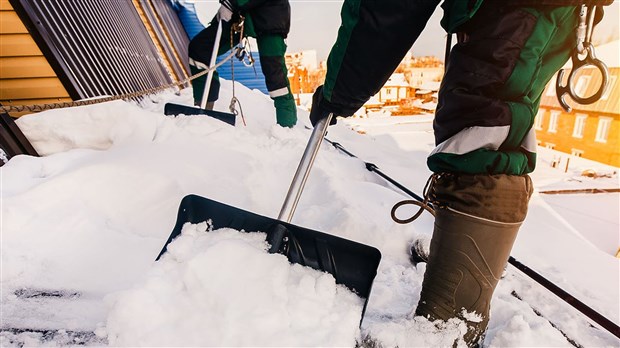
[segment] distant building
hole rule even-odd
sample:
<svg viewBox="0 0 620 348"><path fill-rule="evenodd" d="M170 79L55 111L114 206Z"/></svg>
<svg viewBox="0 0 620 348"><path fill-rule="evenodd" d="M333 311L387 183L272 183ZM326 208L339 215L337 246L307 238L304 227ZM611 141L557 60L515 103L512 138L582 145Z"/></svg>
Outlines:
<svg viewBox="0 0 620 348"><path fill-rule="evenodd" d="M398 110L392 111L392 115L396 116L403 115L432 114L434 113L437 106L438 98L438 93L440 82L429 81L425 83L416 89L411 87L408 98L400 101Z"/></svg>
<svg viewBox="0 0 620 348"><path fill-rule="evenodd" d="M385 104L384 102L379 101L376 95L372 97L364 104L364 105L362 109L365 109L362 111L367 112L372 112L381 110Z"/></svg>
<svg viewBox="0 0 620 348"><path fill-rule="evenodd" d="M399 103L408 97L411 88L403 73L394 73L388 80L379 92L377 96L379 101L387 105L395 105Z"/></svg>
<svg viewBox="0 0 620 348"><path fill-rule="evenodd" d="M288 77L292 92L296 97L298 106L300 103L299 94L310 93L314 91L319 84L317 76L324 76L320 72L316 51L312 50L290 53L285 54L285 61L288 72Z"/></svg>
<svg viewBox="0 0 620 348"><path fill-rule="evenodd" d="M620 167L620 88L618 78L620 74L619 40L595 48L596 56L607 64L609 71L609 86L599 101L589 105L579 105L566 96L565 100L572 106L573 110L569 113L565 112L560 106L556 96L556 79L553 78L542 94L540 108L534 123L539 145L580 157L611 165ZM574 88L577 94L583 97L593 95L599 88L602 79L598 69L589 66L577 70ZM570 70L570 62L564 67L566 76Z"/></svg>
<svg viewBox="0 0 620 348"><path fill-rule="evenodd" d="M441 81L444 73L444 67L411 67L406 72L406 79L410 82L411 86L415 88L419 88L426 83L431 82L436 82Z"/></svg>
<svg viewBox="0 0 620 348"><path fill-rule="evenodd" d="M285 60L287 65L292 65L305 68L310 71L318 69L318 65L317 52L314 50L304 50L306 51L287 53L285 55Z"/></svg>

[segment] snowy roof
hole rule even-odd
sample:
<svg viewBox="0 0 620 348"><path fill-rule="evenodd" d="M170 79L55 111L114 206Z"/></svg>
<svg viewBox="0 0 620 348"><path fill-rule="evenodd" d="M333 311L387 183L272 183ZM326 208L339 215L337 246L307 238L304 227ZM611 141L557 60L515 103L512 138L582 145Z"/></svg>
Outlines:
<svg viewBox="0 0 620 348"><path fill-rule="evenodd" d="M437 103L433 102L429 102L425 103L421 100L420 99L416 99L413 103L413 106L415 106L419 108L424 110L431 111L435 110L437 106Z"/></svg>
<svg viewBox="0 0 620 348"><path fill-rule="evenodd" d="M380 106L385 104L385 103L379 100L377 96L378 95L376 95L372 97L363 105L366 106Z"/></svg>
<svg viewBox="0 0 620 348"><path fill-rule="evenodd" d="M440 87L441 82L439 81L425 81L419 88L423 90L438 91Z"/></svg>
<svg viewBox="0 0 620 348"><path fill-rule="evenodd" d="M294 224L376 247L383 254L361 329L362 299L337 283L331 274L289 263L285 255L267 254L264 232L242 233L228 227L211 232L207 223L189 224L160 261L154 262L175 223L181 199L191 193L268 217L277 216L310 134L308 112L298 109L299 124L291 129L275 126L275 112L271 98L237 84L234 92L242 105L246 123L232 126L205 115L166 117L162 112L167 102L192 105L191 88L159 94L147 103L117 101L101 104L45 111L21 117L15 122L43 157L15 156L2 167L2 241L0 245L3 328L35 328L38 332L0 331L0 342L15 346L63 346L81 343L93 346L356 346L367 336L377 341L372 346L450 346L462 332L463 321L452 321L441 331L426 319L410 315L417 304L426 265L412 266L408 249L414 239L429 242L435 219L426 213L410 225L398 225L390 217L390 207L409 196L366 169L365 160L414 192L421 193L430 174L425 159L434 146L431 115L340 119L326 136L359 157L354 158L324 143L318 154L293 219ZM618 169L573 156L565 173L566 154L540 148L537 169L532 175L535 191L511 255L615 322L619 322L618 261L604 248L617 248L620 207L617 194L544 196L541 191L618 187ZM584 347L618 346L619 341L513 267L508 267L493 297L490 321L484 347L569 346L568 338ZM233 92L230 81L223 80L215 110L227 110ZM596 179L580 175L585 168L605 174ZM560 166L549 165L560 156L564 159ZM82 333L79 343L70 338L75 333ZM364 128L366 136L354 131ZM57 335L41 334L47 329Z"/></svg>
<svg viewBox="0 0 620 348"><path fill-rule="evenodd" d="M385 84L384 87L408 87L409 85L403 73L395 73L391 75L391 76Z"/></svg>

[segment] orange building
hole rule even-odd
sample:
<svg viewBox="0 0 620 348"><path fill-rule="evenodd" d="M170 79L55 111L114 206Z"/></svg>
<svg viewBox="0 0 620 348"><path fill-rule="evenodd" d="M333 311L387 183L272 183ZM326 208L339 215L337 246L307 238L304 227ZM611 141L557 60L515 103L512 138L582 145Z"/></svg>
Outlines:
<svg viewBox="0 0 620 348"><path fill-rule="evenodd" d="M539 111L536 117L534 126L536 130L539 145L550 148L576 156L615 166L620 167L620 87L618 79L620 72L618 40L595 48L597 56L607 64L609 69L609 84L600 100L590 105L580 105L574 102L566 95L565 99L572 107L571 113L564 111L557 100L556 93L556 78L552 79L542 95ZM574 89L579 96L585 97L593 95L599 88L602 78L598 69L588 66L577 71L574 80ZM565 70L565 78L570 70L570 65L566 65Z"/></svg>
<svg viewBox="0 0 620 348"><path fill-rule="evenodd" d="M323 82L319 77L324 75L324 68L321 76L321 67L317 64L316 51L312 50L305 51L292 53L287 53L285 56L285 61L288 72L288 77L292 93L296 96L297 102L299 106L299 94L311 93Z"/></svg>

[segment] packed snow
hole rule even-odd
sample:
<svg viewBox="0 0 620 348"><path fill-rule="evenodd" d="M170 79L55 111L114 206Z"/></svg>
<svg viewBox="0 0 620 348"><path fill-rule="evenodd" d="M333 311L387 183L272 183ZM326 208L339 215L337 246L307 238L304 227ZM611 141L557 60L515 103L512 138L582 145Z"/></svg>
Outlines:
<svg viewBox="0 0 620 348"><path fill-rule="evenodd" d="M464 323L458 320L437 324L411 314L418 300L425 264L411 265L408 248L415 239L430 241L433 219L426 213L410 225L397 225L390 217L391 207L409 196L365 168L366 161L409 189L420 194L430 173L424 162L433 145L432 116L379 116L341 120L326 135L358 157L350 157L324 141L291 223L375 247L381 251L382 258L360 327L364 299L335 281L330 274L289 262L283 255L267 253L264 231L237 231L229 228L211 229L208 221L187 225L160 261L154 262L174 226L180 200L191 193L272 218L277 216L309 137L307 111L299 108L299 124L292 129L277 127L271 99L261 93L235 85L247 126L238 121L235 127L206 116L163 116L165 102L192 105L190 90L160 94L140 103L117 101L82 107L52 110L21 117L16 122L42 157L16 156L1 168L1 285L0 346L110 345L115 346L348 346L380 344L385 347L448 346L464 333ZM620 245L618 193L547 195L543 191L620 187L617 168L573 157L568 168L550 164L563 154L541 148L538 168L533 177L537 190L531 201L529 214L511 254L617 324L620 320L620 262L614 255ZM577 311L510 265L494 296L485 347L561 346L620 347L620 340ZM232 84L224 80L216 110L225 111L232 95ZM593 178L581 175L587 168L600 174Z"/></svg>

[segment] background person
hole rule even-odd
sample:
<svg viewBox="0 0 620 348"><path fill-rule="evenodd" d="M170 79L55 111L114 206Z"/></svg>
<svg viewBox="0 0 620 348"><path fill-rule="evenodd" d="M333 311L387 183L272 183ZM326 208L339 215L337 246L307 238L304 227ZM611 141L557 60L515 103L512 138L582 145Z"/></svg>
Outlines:
<svg viewBox="0 0 620 348"><path fill-rule="evenodd" d="M238 23L244 16L244 36L256 38L257 42L261 65L269 95L274 102L276 110L276 122L283 127L291 127L295 125L297 120L297 110L294 98L290 89L284 57L287 47L285 41L290 29L290 5L288 0L220 0L221 5L217 14L206 28L199 33L190 41L188 50L191 73L194 75L208 68L215 41L219 19L222 20L222 34L219 46L218 55L224 54L231 49L231 39L230 33L233 23ZM209 91L206 108L211 109L218 98L220 86L219 74L215 70ZM194 100L195 105L201 105L207 76L204 75L192 81ZM239 44L239 35L235 34L233 38L232 45Z"/></svg>

